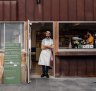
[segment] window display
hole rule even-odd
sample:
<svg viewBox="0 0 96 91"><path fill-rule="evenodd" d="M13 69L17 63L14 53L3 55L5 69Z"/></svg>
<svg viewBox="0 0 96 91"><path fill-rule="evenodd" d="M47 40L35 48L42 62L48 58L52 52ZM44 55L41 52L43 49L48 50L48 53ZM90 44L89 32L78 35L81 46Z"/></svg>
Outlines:
<svg viewBox="0 0 96 91"><path fill-rule="evenodd" d="M96 48L96 23L59 23L59 48L62 49L85 49L83 48L88 49Z"/></svg>

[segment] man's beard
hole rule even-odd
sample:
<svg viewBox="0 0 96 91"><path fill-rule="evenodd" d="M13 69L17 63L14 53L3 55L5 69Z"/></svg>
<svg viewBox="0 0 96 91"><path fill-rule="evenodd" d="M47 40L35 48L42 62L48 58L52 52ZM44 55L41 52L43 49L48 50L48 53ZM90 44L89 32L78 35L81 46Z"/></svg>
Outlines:
<svg viewBox="0 0 96 91"><path fill-rule="evenodd" d="M46 38L50 38L50 36L46 36Z"/></svg>

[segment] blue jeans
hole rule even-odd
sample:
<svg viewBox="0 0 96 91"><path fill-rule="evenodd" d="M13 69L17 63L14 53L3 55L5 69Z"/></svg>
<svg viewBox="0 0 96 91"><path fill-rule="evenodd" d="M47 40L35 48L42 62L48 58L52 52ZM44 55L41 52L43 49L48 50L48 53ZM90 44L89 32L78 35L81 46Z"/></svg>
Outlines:
<svg viewBox="0 0 96 91"><path fill-rule="evenodd" d="M48 68L49 70L48 66L42 65L42 73L44 74L48 74Z"/></svg>

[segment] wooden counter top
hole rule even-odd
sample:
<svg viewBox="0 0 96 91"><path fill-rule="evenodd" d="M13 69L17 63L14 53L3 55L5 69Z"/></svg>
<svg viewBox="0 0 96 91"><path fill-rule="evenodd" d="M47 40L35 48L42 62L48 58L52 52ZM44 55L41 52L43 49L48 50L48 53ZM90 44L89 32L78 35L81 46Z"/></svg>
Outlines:
<svg viewBox="0 0 96 91"><path fill-rule="evenodd" d="M96 55L96 51L59 51L54 54L57 56L95 56Z"/></svg>

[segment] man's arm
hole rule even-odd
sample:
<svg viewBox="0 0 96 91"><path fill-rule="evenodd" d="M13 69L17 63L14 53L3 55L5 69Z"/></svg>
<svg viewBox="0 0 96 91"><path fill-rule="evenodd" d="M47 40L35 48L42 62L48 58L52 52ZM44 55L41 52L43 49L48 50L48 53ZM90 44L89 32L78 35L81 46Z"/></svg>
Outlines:
<svg viewBox="0 0 96 91"><path fill-rule="evenodd" d="M53 49L53 45L48 46L46 45L41 45L41 49L44 49L42 50L47 49Z"/></svg>

